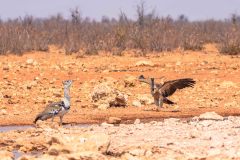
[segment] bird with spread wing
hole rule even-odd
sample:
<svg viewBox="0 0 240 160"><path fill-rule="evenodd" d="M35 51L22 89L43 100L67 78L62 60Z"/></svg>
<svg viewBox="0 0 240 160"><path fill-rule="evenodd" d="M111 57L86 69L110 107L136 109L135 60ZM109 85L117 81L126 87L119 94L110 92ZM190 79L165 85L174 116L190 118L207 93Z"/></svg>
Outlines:
<svg viewBox="0 0 240 160"><path fill-rule="evenodd" d="M157 110L158 112L161 107L162 109L163 103L164 103L172 105L175 104L175 103L168 99L166 98L174 94L176 90L181 89L188 87L193 87L196 82L191 78L186 78L173 80L164 82L163 84L154 82L155 79L153 78L148 79L146 78L142 75L140 75L138 79L139 79L140 82L143 82L149 84L151 89L151 93L154 99L154 102L157 107Z"/></svg>

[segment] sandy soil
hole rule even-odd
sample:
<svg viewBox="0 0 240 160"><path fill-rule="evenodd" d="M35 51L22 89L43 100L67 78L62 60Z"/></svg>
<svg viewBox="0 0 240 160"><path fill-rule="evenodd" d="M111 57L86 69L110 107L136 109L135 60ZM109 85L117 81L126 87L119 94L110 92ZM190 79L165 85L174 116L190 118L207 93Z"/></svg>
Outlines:
<svg viewBox="0 0 240 160"><path fill-rule="evenodd" d="M120 117L123 121L127 123L139 118L147 121L169 117L191 117L209 111L214 111L223 116L236 115L240 115L240 62L239 57L221 55L211 48L207 47L204 51L198 52L189 52L191 51L168 53L160 53L150 54L145 57L140 57L134 56L133 52L128 52L123 56L111 56L107 55L91 56L65 55L61 50L51 47L50 52L37 52L24 54L23 56L16 56L12 55L0 57L0 125L25 124L31 124L37 114L45 108L46 104L52 101L60 100L62 96L62 86L61 82L66 79L73 79L74 83L71 89L72 103L71 110L64 118L64 123L97 123L105 121L110 116ZM194 88L184 89L175 93L170 99L177 102L178 106L167 106L160 112L147 109L155 106L147 105L140 107L134 107L131 102L136 99L137 94L149 94L149 90L148 86L136 81L134 87L124 87L124 80L130 76L138 77L141 74L151 77L158 77L165 76L164 80L168 80L191 77L197 82ZM116 80L120 84L119 89L129 95L128 102L128 106L124 108L112 108L105 110L100 110L92 105L90 94L95 86L106 77L110 77ZM140 66L136 66L136 63L143 60L149 61L154 65ZM178 108L176 112L172 112L174 108Z"/></svg>

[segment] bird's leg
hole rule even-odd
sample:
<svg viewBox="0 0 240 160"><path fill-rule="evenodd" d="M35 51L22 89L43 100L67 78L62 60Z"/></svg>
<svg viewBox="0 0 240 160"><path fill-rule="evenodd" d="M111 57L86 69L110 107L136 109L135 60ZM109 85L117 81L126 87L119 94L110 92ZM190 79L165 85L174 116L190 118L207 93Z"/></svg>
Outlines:
<svg viewBox="0 0 240 160"><path fill-rule="evenodd" d="M158 102L157 109L158 113L159 112L163 105L163 100L160 98Z"/></svg>
<svg viewBox="0 0 240 160"><path fill-rule="evenodd" d="M60 125L62 125L62 122L63 116L58 117L60 118Z"/></svg>
<svg viewBox="0 0 240 160"><path fill-rule="evenodd" d="M54 118L54 116L53 116L51 121L53 122Z"/></svg>

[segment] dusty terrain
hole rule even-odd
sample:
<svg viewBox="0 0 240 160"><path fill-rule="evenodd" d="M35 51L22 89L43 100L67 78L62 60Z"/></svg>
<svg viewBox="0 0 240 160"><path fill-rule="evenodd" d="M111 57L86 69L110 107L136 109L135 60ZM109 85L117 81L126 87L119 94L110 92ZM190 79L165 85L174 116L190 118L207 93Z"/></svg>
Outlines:
<svg viewBox="0 0 240 160"><path fill-rule="evenodd" d="M74 82L71 88L71 110L64 118L64 123L96 123L105 121L110 116L120 117L125 122L131 122L137 118L149 120L170 117L191 117L207 111L214 111L223 116L234 115L240 115L240 97L240 62L239 57L235 57L220 55L214 47L210 45L203 51L199 52L177 51L173 53L162 53L150 54L145 57L140 57L134 56L134 52L126 52L125 56L111 56L107 55L91 56L65 55L62 51L52 47L48 53L40 52L28 53L22 56L1 56L0 61L0 103L0 125L21 124L32 124L36 114L43 110L46 105L50 102L59 100L63 97L62 81L68 79L73 79ZM169 80L190 77L197 81L194 88L188 88L177 92L169 98L178 104L174 106L165 105L163 110L159 113L151 109L155 106L151 103L142 103L141 107L137 107L133 106L133 101L144 101L142 97L151 99L149 92L149 85L139 83L136 78L141 74L150 77L158 77L165 76L164 80ZM115 88L128 96L126 107L115 107L107 109L94 105L91 95L95 87L104 82L111 83L111 87ZM148 63L145 65L141 64Z"/></svg>
<svg viewBox="0 0 240 160"><path fill-rule="evenodd" d="M111 56L106 54L95 56L66 55L60 50L52 46L49 52L40 52L28 53L21 56L0 56L0 63L0 103L0 125L15 125L32 124L35 117L49 102L61 100L63 93L61 81L68 79L74 80L71 90L71 108L64 118L64 126L59 127L57 123L60 119L56 118L54 123L38 121L35 127L28 129L11 131L0 133L0 158L13 159L25 154L21 159L110 159L213 159L236 159L240 158L239 128L240 122L239 117L232 117L240 114L240 64L239 57L220 55L214 46L210 45L200 52L180 51L169 53L160 53L150 54L144 57L135 56L133 51L126 52L124 56ZM177 92L169 98L178 104L173 106L165 105L159 113L154 110L153 100L150 94L149 85L140 83L136 78L142 74L148 77L157 77L166 76L161 81L190 77L197 81L194 88L187 88ZM112 120L122 119L119 126L101 122L109 121L109 117L119 117ZM76 123L100 123L101 125L94 124L89 126L76 127ZM109 107L111 104L123 104L126 107ZM201 115L203 113L213 111L219 114L211 113Z"/></svg>
<svg viewBox="0 0 240 160"><path fill-rule="evenodd" d="M240 159L240 140L239 135L240 127L240 118L232 116L227 117L223 117L211 112L209 112L191 119L183 120L175 118L165 119L162 121L152 121L149 123L141 123L138 118L134 124L122 124L114 126L113 124L92 125L85 127L74 126L69 128L63 127L58 127L57 123L38 122L36 128L31 128L24 131L11 131L4 133L0 133L0 145L1 149L0 154L1 159L8 159L33 160L39 159L52 160L59 160L63 159L74 160L80 159L93 160L101 160L105 159L113 160L117 159L130 160L181 159Z"/></svg>

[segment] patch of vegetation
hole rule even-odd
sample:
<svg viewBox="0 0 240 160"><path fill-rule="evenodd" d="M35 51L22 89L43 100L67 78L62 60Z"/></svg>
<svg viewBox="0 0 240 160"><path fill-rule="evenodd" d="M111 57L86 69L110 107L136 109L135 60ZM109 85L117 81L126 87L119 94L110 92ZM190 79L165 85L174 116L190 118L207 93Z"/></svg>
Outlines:
<svg viewBox="0 0 240 160"><path fill-rule="evenodd" d="M98 54L99 51L109 51L116 55L122 55L122 52L127 49L135 49L140 50L143 54L149 51L171 51L177 48L181 48L185 50L201 50L206 43L217 43L221 52L225 54L240 54L240 28L238 24L240 20L239 16L233 15L230 19L222 21L211 20L190 22L184 15L180 15L178 19L174 19L169 16L165 17L160 17L156 15L154 10L147 12L145 8L145 4L142 3L136 7L137 20L133 20L128 18L125 13L121 12L119 15L118 19L110 19L104 16L100 22L82 17L78 9L71 10L71 19L65 19L60 14L44 19L40 19L30 16L4 21L0 20L0 54L5 54L12 53L20 55L27 51L47 51L49 45L55 45L65 49L65 54L79 53L80 50L89 55Z"/></svg>

